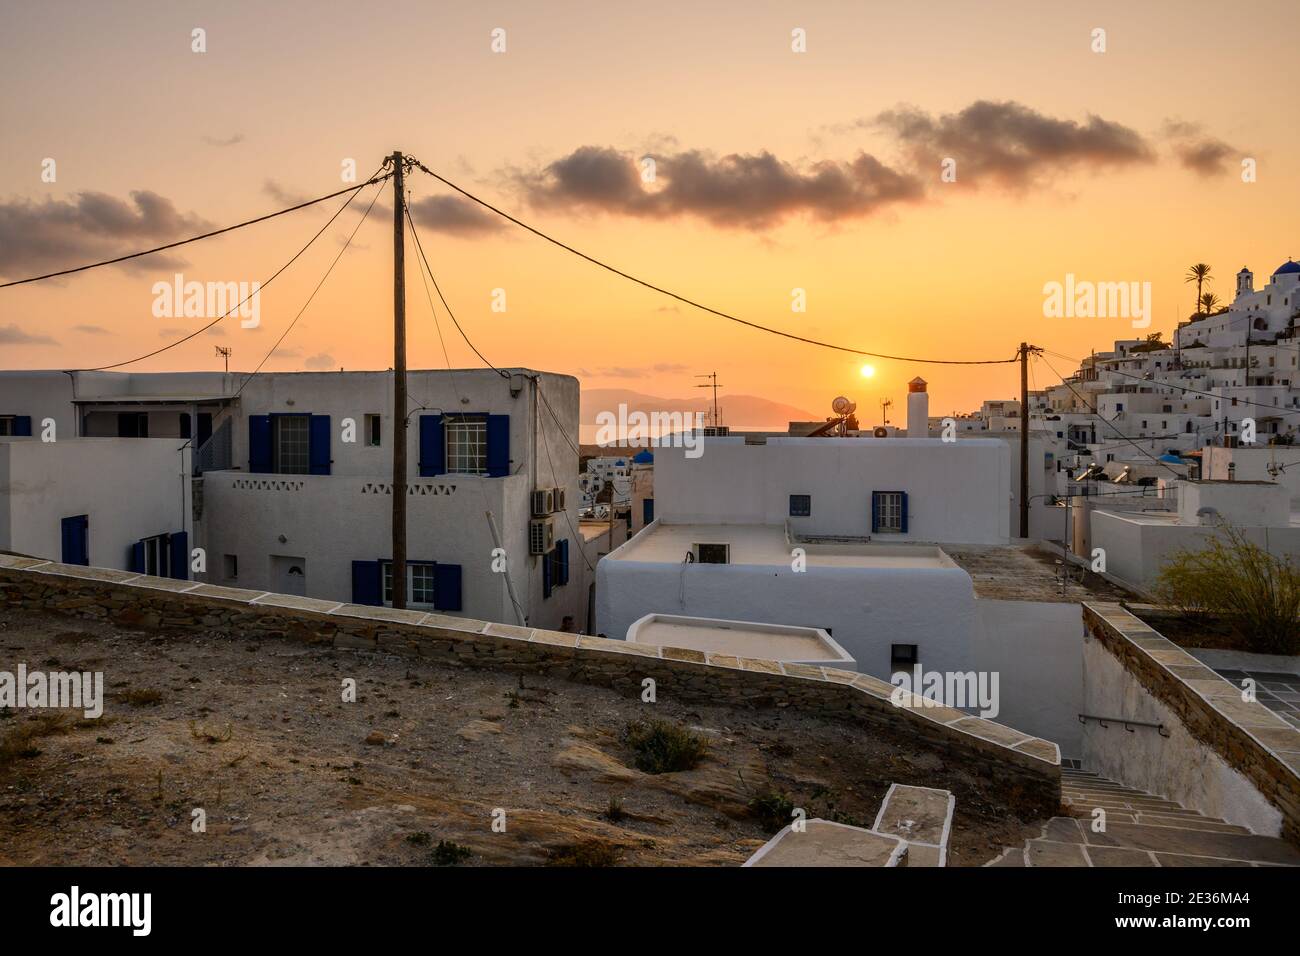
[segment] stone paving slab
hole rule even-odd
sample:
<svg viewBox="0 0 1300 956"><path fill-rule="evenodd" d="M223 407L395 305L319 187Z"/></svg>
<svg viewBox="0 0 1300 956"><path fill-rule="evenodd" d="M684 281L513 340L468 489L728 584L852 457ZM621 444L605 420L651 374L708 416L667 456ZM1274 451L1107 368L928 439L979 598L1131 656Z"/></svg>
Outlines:
<svg viewBox="0 0 1300 956"><path fill-rule="evenodd" d="M906 849L904 840L865 829L814 818L805 822L805 832L796 832L791 824L784 828L744 863L743 867L897 867Z"/></svg>

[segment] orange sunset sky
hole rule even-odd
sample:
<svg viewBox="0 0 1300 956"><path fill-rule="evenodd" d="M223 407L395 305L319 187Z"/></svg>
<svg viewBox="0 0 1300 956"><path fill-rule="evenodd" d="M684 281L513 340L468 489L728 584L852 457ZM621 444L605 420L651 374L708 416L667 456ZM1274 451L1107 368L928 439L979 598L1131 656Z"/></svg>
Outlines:
<svg viewBox="0 0 1300 956"><path fill-rule="evenodd" d="M623 269L749 320L868 351L956 359L1011 357L1022 339L1074 357L1136 334L1127 319L1046 319L1042 286L1066 278L1153 283L1154 330L1166 334L1193 310L1194 288L1181 280L1191 262L1210 262L1217 280L1209 288L1230 300L1235 271L1248 264L1260 284L1279 263L1300 255L1295 2L608 3L60 2L3 5L0 27L0 282L145 248L341 189L341 161L355 157L362 178L395 148L550 233ZM579 375L585 388L624 387L671 398L694 396L695 374L716 369L727 394L759 395L823 415L836 393L855 398L868 419L916 373L931 381L932 411L945 413L1016 394L1016 366L924 366L876 359L874 379L860 378L861 358L778 339L675 304L477 211L417 172L409 199L440 284L467 331L491 361ZM296 214L123 267L0 290L0 368L74 368L119 361L157 348L203 321L153 317L151 285L160 279L264 280L322 226L339 199ZM391 196L388 192L267 370L388 368L391 363ZM213 345L233 347L232 368L254 368L301 306L359 218L350 210L262 296L260 329L243 330L235 319L132 370L220 369ZM412 254L407 253L411 368L445 365ZM459 368L479 363L448 327L450 358ZM642 184L637 160L655 157L657 181ZM790 311L792 288L806 289L807 312ZM941 159L956 159L957 182L941 182ZM1244 157L1257 160L1257 182L1241 182ZM206 53L191 51L192 29L206 30ZM490 311L495 288L506 290L507 312ZM791 51L793 29L806 30L806 53ZM1106 52L1092 52L1094 27L1106 30ZM492 52L492 30L505 29L506 52ZM56 160L56 182L41 181L44 159ZM1057 380L1037 362L1035 385Z"/></svg>

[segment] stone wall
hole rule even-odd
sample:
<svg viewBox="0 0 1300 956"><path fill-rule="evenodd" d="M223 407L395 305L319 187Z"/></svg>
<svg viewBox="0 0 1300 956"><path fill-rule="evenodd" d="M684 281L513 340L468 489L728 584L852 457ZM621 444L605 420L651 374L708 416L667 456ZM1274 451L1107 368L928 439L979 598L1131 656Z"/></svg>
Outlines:
<svg viewBox="0 0 1300 956"><path fill-rule="evenodd" d="M1300 844L1300 732L1261 704L1243 701L1240 690L1117 604L1084 604L1084 620L1087 631L1152 700L1149 714L1138 710L1101 716L1147 719L1158 714L1170 737L1149 737L1158 752L1126 753L1136 746L1121 729L1116 743L1094 736L1085 738L1085 749L1098 769L1127 785L1155 792L1197 810ZM1101 661L1085 668L1085 681L1106 682ZM1139 698L1119 704L1138 708Z"/></svg>
<svg viewBox="0 0 1300 956"><path fill-rule="evenodd" d="M947 762L984 778L1008 799L1048 814L1058 811L1060 798L1060 755L1055 744L947 707L922 705L918 697L899 707L889 698L896 688L873 677L830 667L790 664L575 635L408 610L352 605L294 596L246 590L0 555L0 605L60 613L132 627L223 629L344 648L362 648L422 658L444 664L547 673L571 681L610 687L629 695L640 695L645 678L654 679L657 694L704 703L789 708L857 724L867 732L896 737L942 754Z"/></svg>

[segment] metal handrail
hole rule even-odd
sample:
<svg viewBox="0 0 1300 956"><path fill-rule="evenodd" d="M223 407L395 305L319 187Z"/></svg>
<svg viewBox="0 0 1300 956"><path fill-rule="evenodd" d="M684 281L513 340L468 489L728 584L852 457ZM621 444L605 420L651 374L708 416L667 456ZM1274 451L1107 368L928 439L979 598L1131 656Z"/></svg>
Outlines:
<svg viewBox="0 0 1300 956"><path fill-rule="evenodd" d="M1101 727L1109 729L1108 721L1121 724L1130 733L1134 732L1135 727L1147 727L1156 729L1161 736L1167 738L1171 736L1169 731L1163 723L1148 722L1118 717L1105 717L1091 714L1079 713L1078 718L1080 723L1085 725L1088 720L1096 720Z"/></svg>

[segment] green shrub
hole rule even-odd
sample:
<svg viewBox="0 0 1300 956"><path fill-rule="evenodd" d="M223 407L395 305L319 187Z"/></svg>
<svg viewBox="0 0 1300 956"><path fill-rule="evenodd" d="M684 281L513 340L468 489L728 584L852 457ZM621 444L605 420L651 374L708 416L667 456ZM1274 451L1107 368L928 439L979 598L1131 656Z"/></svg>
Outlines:
<svg viewBox="0 0 1300 956"><path fill-rule="evenodd" d="M787 794L769 789L754 796L748 804L748 808L759 824L769 833L776 833L792 822L795 805Z"/></svg>
<svg viewBox="0 0 1300 956"><path fill-rule="evenodd" d="M471 849L451 841L441 839L433 851L433 860L437 866L453 866L471 857Z"/></svg>
<svg viewBox="0 0 1300 956"><path fill-rule="evenodd" d="M1191 617L1217 615L1238 632L1247 648L1260 653L1289 654L1300 652L1300 568L1292 557L1274 555L1248 539L1241 530L1224 523L1200 550L1187 549L1176 552L1163 566L1157 578L1155 593L1162 601Z"/></svg>
<svg viewBox="0 0 1300 956"><path fill-rule="evenodd" d="M621 735L621 742L633 751L635 767L651 775L693 769L704 759L708 749L708 742L703 736L672 722L657 719L649 720L640 719L628 722Z"/></svg>

